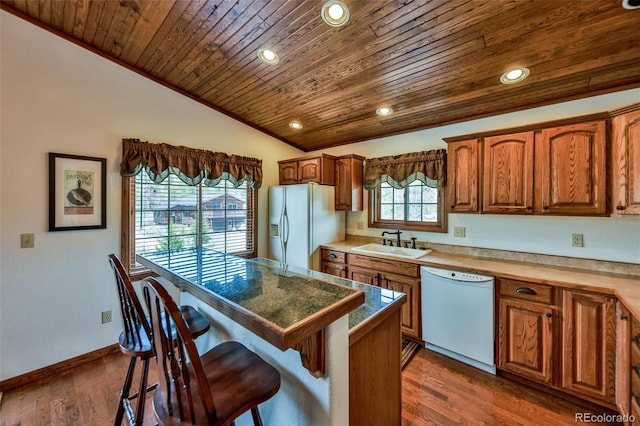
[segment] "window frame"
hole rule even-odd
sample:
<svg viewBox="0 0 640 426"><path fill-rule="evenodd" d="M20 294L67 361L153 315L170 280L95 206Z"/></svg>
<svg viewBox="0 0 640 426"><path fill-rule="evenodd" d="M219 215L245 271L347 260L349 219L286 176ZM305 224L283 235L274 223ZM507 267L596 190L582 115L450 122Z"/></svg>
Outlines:
<svg viewBox="0 0 640 426"><path fill-rule="evenodd" d="M369 200L368 217L368 226L371 228L386 228L427 232L447 233L447 211L445 207L446 203L446 188L443 186L437 186L438 194L437 199L438 205L437 212L438 218L438 222L419 222L403 220L394 220L380 219L380 214L381 208L380 204L381 192L381 187L379 185L368 191ZM405 213L407 210L407 205L408 197L405 193ZM407 191L407 186L403 190Z"/></svg>
<svg viewBox="0 0 640 426"><path fill-rule="evenodd" d="M130 202L135 199L135 182L138 175L135 176L122 178L121 221L121 232L120 247L121 259L132 279L139 280L155 274L146 268L142 267L136 267L135 256L135 206ZM246 219L248 228L249 220L252 224L251 234L251 239L253 243L252 249L239 254L233 253L239 257L252 258L257 257L258 215L258 190L248 184L247 193ZM201 217L202 209L201 192L199 192L199 214ZM199 245L202 243L202 235L198 234Z"/></svg>

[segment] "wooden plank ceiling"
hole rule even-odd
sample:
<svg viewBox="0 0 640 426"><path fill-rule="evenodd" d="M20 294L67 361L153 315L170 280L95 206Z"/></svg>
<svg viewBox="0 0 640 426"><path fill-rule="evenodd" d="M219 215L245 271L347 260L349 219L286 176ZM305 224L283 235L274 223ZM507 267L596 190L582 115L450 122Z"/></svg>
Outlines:
<svg viewBox="0 0 640 426"><path fill-rule="evenodd" d="M412 1L346 0L352 19L342 28L328 27L320 17L322 1L310 0L193 0L110 0L100 1L2 0L2 8L75 42L300 149L309 151L381 137L640 86L640 10L623 9L621 0L416 0ZM502 85L498 77L512 66L526 66L532 71L529 78L517 85ZM264 47L278 51L280 64L268 65L258 59L257 50ZM396 113L385 119L374 114L379 106L391 106ZM287 124L294 119L305 125L302 130L294 130Z"/></svg>

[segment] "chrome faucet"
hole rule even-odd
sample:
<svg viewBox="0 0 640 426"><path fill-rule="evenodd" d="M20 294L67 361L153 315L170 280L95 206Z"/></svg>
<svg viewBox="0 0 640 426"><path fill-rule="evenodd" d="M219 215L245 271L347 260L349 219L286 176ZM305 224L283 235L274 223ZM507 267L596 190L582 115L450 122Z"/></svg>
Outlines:
<svg viewBox="0 0 640 426"><path fill-rule="evenodd" d="M396 235L397 237L397 247L401 247L401 240L400 236L401 232L402 231L398 230L394 232L390 232L384 231L382 233L382 237L384 237L386 235Z"/></svg>

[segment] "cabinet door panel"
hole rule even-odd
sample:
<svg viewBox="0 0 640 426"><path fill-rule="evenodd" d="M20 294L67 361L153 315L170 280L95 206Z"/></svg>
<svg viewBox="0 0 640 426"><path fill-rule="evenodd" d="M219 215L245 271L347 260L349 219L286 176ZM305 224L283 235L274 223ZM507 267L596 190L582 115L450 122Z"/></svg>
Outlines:
<svg viewBox="0 0 640 426"><path fill-rule="evenodd" d="M640 214L640 111L634 111L623 115L616 116L612 121L613 154L614 204L614 213L622 215Z"/></svg>
<svg viewBox="0 0 640 426"><path fill-rule="evenodd" d="M583 293L565 290L563 294L563 364L562 387L573 392L595 398L604 402L615 404L615 350L616 342L615 299L601 295Z"/></svg>
<svg viewBox="0 0 640 426"><path fill-rule="evenodd" d="M606 127L604 120L545 129L541 131L537 144L540 146L537 165L541 194L540 204L542 208L542 213L561 214L604 214L606 210Z"/></svg>
<svg viewBox="0 0 640 426"><path fill-rule="evenodd" d="M548 306L507 299L500 299L499 306L500 311L499 318L499 346L498 367L502 368L543 383L552 383L552 367L553 337L552 328L553 310Z"/></svg>
<svg viewBox="0 0 640 426"><path fill-rule="evenodd" d="M321 179L321 162L320 158L313 158L315 159L301 160L298 163L298 170L299 180L301 183L314 182L320 183Z"/></svg>
<svg viewBox="0 0 640 426"><path fill-rule="evenodd" d="M467 141L453 142L448 144L448 163L447 167L448 173L448 179L447 181L450 212L477 212L479 208L478 204L479 182L479 171L480 145L479 138Z"/></svg>
<svg viewBox="0 0 640 426"><path fill-rule="evenodd" d="M279 183L282 185L293 184L297 183L298 179L297 169L298 171L298 165L297 161L292 161L288 162L279 162Z"/></svg>
<svg viewBox="0 0 640 426"><path fill-rule="evenodd" d="M419 303L421 299L419 294L420 288L420 281L415 279L381 274L381 286L388 289L405 293L408 299L402 307L402 313L401 317L403 333L416 338L421 338L419 316L420 308Z"/></svg>
<svg viewBox="0 0 640 426"><path fill-rule="evenodd" d="M488 137L484 141L484 156L483 211L494 213L532 213L533 199L533 163L534 141L533 131L516 134Z"/></svg>
<svg viewBox="0 0 640 426"><path fill-rule="evenodd" d="M379 273L375 272L370 269L361 268L349 265L347 268L348 278L349 279L371 285L379 286Z"/></svg>
<svg viewBox="0 0 640 426"><path fill-rule="evenodd" d="M344 264L328 262L323 261L321 264L321 272L340 277L347 278L347 272L346 267Z"/></svg>

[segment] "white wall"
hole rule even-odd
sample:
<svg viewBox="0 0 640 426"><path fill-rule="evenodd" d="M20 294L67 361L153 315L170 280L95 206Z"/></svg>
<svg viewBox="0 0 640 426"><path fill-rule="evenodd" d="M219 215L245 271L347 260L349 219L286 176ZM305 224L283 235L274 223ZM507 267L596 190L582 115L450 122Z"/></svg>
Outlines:
<svg viewBox="0 0 640 426"><path fill-rule="evenodd" d="M118 169L121 156L121 138L131 137L157 142L167 142L263 159L264 179L258 202L262 211L267 204L267 186L278 183L277 160L301 155L299 151L274 139L17 18L3 11L0 15L1 62L0 169L0 379L5 379L115 343L121 327L113 276L107 262L107 254L119 252L121 180ZM48 152L54 152L107 158L107 192L108 196L107 229L57 232L47 232ZM259 254L266 255L266 214L259 217ZM20 249L21 233L35 233L35 248ZM100 311L111 309L115 320L103 326L100 322Z"/></svg>
<svg viewBox="0 0 640 426"><path fill-rule="evenodd" d="M450 214L448 220L448 234L403 231L402 238L417 237L419 241L524 252L634 263L640 263L640 217L613 218L609 217L551 217L504 215ZM325 152L335 155L354 153L370 158L432 149L447 148L443 138L507 128L606 111L640 102L640 88L513 113L456 124L334 148ZM367 210L361 212L348 212L347 217L347 233L354 235L379 236L384 229L367 228ZM584 235L584 248L571 247L571 233L580 233ZM453 226L466 227L466 238L453 237ZM357 229L358 221L364 224L364 230Z"/></svg>

